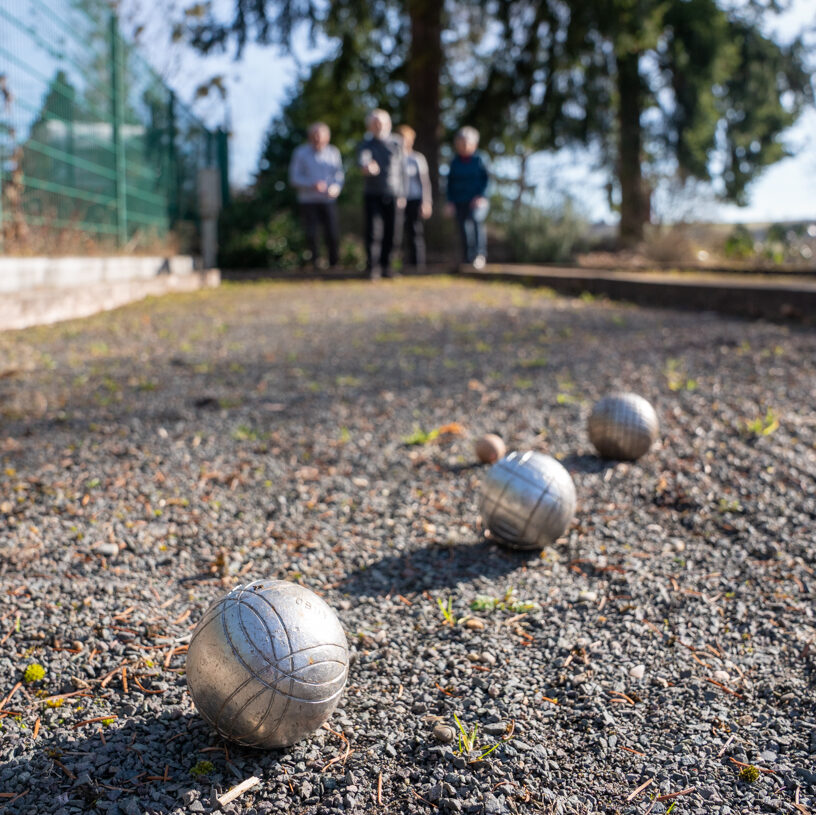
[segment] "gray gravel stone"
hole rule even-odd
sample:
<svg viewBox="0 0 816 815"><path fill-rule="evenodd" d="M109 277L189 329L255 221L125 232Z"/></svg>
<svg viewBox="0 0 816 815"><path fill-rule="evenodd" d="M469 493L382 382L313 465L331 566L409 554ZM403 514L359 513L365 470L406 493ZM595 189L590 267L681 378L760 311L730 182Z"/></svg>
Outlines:
<svg viewBox="0 0 816 815"><path fill-rule="evenodd" d="M437 724L433 730L433 735L436 740L442 743L449 743L453 741L455 736L455 732L453 728L447 725Z"/></svg>

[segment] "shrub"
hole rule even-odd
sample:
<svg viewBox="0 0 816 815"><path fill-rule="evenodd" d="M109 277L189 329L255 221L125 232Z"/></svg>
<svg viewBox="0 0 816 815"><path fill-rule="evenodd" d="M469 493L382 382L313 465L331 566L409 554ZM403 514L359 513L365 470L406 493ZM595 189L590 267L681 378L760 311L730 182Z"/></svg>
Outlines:
<svg viewBox="0 0 816 815"><path fill-rule="evenodd" d="M748 258L752 256L754 252L754 240L752 235L748 228L740 224L736 225L725 241L724 248L724 252L727 258L740 260Z"/></svg>
<svg viewBox="0 0 816 815"><path fill-rule="evenodd" d="M514 260L518 262L562 262L568 260L578 252L586 249L588 242L588 225L568 201L560 212L547 211L528 205L524 205L508 218L505 230L506 239Z"/></svg>
<svg viewBox="0 0 816 815"><path fill-rule="evenodd" d="M645 242L643 248L644 255L650 260L662 263L683 263L697 259L697 248L686 224L677 224L671 226L651 227L647 226L645 233Z"/></svg>
<svg viewBox="0 0 816 815"><path fill-rule="evenodd" d="M247 225L241 213L227 213L223 219L219 263L223 268L271 268L289 270L299 267L304 260L305 244L300 226L289 211L281 211L257 223Z"/></svg>
<svg viewBox="0 0 816 815"><path fill-rule="evenodd" d="M339 260L340 264L344 269L361 270L365 268L366 263L364 246L361 240L355 236L349 235L344 235L341 239L339 251Z"/></svg>

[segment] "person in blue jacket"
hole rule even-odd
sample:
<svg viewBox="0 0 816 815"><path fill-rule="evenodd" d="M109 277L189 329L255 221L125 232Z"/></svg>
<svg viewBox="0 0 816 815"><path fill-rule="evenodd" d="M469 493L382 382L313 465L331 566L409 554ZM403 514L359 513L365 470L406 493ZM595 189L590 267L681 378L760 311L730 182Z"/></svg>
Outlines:
<svg viewBox="0 0 816 815"><path fill-rule="evenodd" d="M459 229L464 261L478 269L484 268L486 260L486 234L484 223L488 209L488 201L485 195L489 179L487 169L483 160L476 152L479 142L479 132L471 127L462 127L456 134L454 141L456 155L450 164L447 182L447 213L456 216Z"/></svg>

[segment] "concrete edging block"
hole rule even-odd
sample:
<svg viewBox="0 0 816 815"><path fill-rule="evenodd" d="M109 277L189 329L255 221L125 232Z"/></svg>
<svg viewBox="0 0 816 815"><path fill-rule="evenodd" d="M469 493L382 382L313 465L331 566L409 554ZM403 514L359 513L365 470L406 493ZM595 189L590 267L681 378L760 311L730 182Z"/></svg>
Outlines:
<svg viewBox="0 0 816 815"><path fill-rule="evenodd" d="M12 330L84 317L102 311L114 309L145 297L215 287L220 284L220 270L195 271L192 258L4 258L0 259L0 330Z"/></svg>
<svg viewBox="0 0 816 815"><path fill-rule="evenodd" d="M162 257L158 256L132 256L90 257L73 256L59 257L24 257L0 256L0 293L25 291L44 287L55 288L70 288L108 281L132 279L148 279L164 274L186 275L194 273L194 262L191 256Z"/></svg>

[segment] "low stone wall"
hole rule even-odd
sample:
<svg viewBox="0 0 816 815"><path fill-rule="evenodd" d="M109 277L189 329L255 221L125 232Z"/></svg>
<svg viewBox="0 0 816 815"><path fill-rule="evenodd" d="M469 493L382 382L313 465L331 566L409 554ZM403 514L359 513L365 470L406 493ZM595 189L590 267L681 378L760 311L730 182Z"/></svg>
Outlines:
<svg viewBox="0 0 816 815"><path fill-rule="evenodd" d="M152 257L69 257L61 258L39 257L0 257L0 330L9 330L83 317L101 311L113 309L144 297L217 286L221 280L218 270L196 271L191 257L178 256L170 258Z"/></svg>

